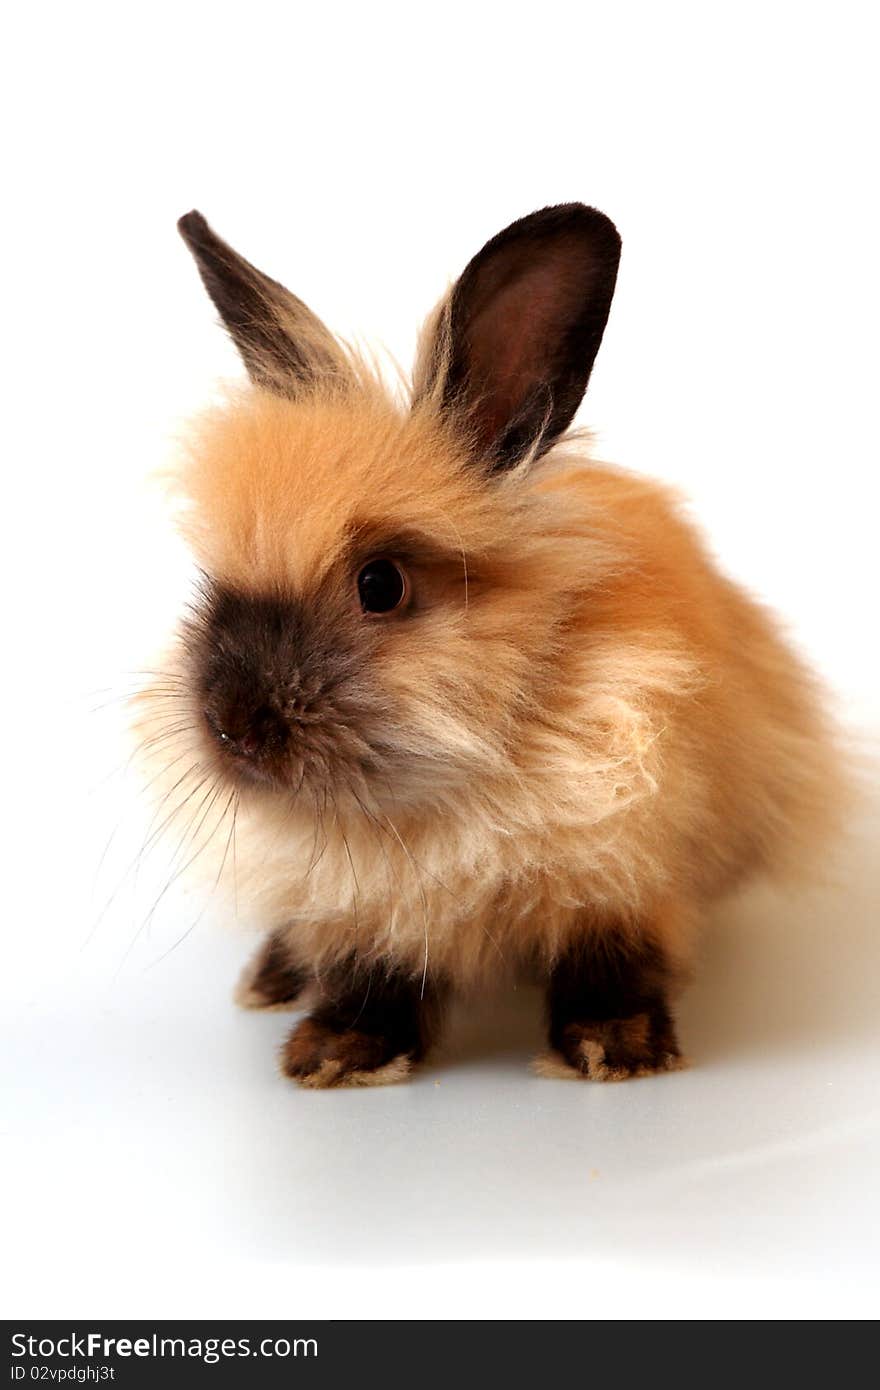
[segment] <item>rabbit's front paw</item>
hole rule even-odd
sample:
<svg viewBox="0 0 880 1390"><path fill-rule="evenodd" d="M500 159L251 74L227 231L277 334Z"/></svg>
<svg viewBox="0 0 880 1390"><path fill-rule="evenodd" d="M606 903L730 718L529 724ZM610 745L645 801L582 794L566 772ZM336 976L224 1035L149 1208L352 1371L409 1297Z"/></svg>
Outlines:
<svg viewBox="0 0 880 1390"><path fill-rule="evenodd" d="M558 1041L558 1052L555 1057L540 1059L537 1070L545 1075L573 1074L592 1081L618 1081L681 1068L685 1065L673 1029L664 1011L641 1012L625 1018L596 1021L572 1021L565 1026Z"/></svg>
<svg viewBox="0 0 880 1390"><path fill-rule="evenodd" d="M362 1031L355 1028L337 1029L327 1023L308 1017L295 1028L283 1046L281 1056L281 1072L303 1086L312 1088L357 1087L391 1084L407 1079L413 1062L412 1054L398 1051L399 1042L382 1034Z"/></svg>

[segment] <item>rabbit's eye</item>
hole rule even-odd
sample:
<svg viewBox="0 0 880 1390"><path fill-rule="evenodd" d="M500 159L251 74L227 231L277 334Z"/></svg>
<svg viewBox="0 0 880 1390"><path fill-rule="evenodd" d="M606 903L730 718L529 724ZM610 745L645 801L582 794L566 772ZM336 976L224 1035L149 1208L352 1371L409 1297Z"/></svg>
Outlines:
<svg viewBox="0 0 880 1390"><path fill-rule="evenodd" d="M394 561L384 558L376 558L365 565L359 573L357 582L360 601L364 613L385 614L397 609L403 602L407 594L407 580L402 570Z"/></svg>

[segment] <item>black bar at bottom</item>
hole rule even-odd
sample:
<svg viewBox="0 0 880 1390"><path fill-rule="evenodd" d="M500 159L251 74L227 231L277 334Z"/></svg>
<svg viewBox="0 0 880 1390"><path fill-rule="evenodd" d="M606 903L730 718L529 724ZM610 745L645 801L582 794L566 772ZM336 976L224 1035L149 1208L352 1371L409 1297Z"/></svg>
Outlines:
<svg viewBox="0 0 880 1390"><path fill-rule="evenodd" d="M653 1383L661 1369L675 1370L676 1385L740 1386L754 1378L756 1362L767 1364L770 1342L776 1356L783 1355L788 1380L801 1368L814 1382L827 1371L830 1376L840 1357L833 1339L777 1324L778 1332L756 1324L756 1337L737 1331L735 1342L714 1324L708 1336L699 1335L683 1310L683 1325L638 1323L647 1330L623 1333L617 1322L566 1321L212 1321L4 1321L7 1369L0 1368L0 1385L95 1385L132 1390L166 1384L190 1386L292 1386L361 1388L363 1384L425 1390L448 1378L450 1390L471 1384L527 1385L535 1390L555 1380L594 1379L616 1390Z"/></svg>

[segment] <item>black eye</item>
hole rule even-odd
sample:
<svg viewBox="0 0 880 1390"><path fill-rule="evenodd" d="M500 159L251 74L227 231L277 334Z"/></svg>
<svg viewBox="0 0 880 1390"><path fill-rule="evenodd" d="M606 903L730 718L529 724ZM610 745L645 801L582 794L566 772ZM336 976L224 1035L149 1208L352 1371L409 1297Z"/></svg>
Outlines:
<svg viewBox="0 0 880 1390"><path fill-rule="evenodd" d="M359 573L357 582L361 606L365 612L379 614L387 613L397 608L403 601L407 592L407 583L402 571L392 560L381 558L370 561Z"/></svg>

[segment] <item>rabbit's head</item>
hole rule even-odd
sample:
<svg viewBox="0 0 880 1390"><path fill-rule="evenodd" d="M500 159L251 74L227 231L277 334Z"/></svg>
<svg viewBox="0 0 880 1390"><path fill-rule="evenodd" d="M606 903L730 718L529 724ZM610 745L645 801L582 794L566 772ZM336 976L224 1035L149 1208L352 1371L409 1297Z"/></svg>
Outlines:
<svg viewBox="0 0 880 1390"><path fill-rule="evenodd" d="M183 477L184 525L203 576L200 594L183 631L187 683L204 752L236 785L287 795L330 788L335 799L420 804L493 773L505 760L519 723L559 676L558 659L573 577L599 553L572 534L559 488L547 487L553 461L534 466L568 428L583 395L609 312L619 257L619 238L608 218L579 204L545 209L511 225L481 249L432 316L420 347L411 400L402 406L294 295L247 263L191 212L179 224L215 306L244 360L253 384L205 416L194 431Z"/></svg>

